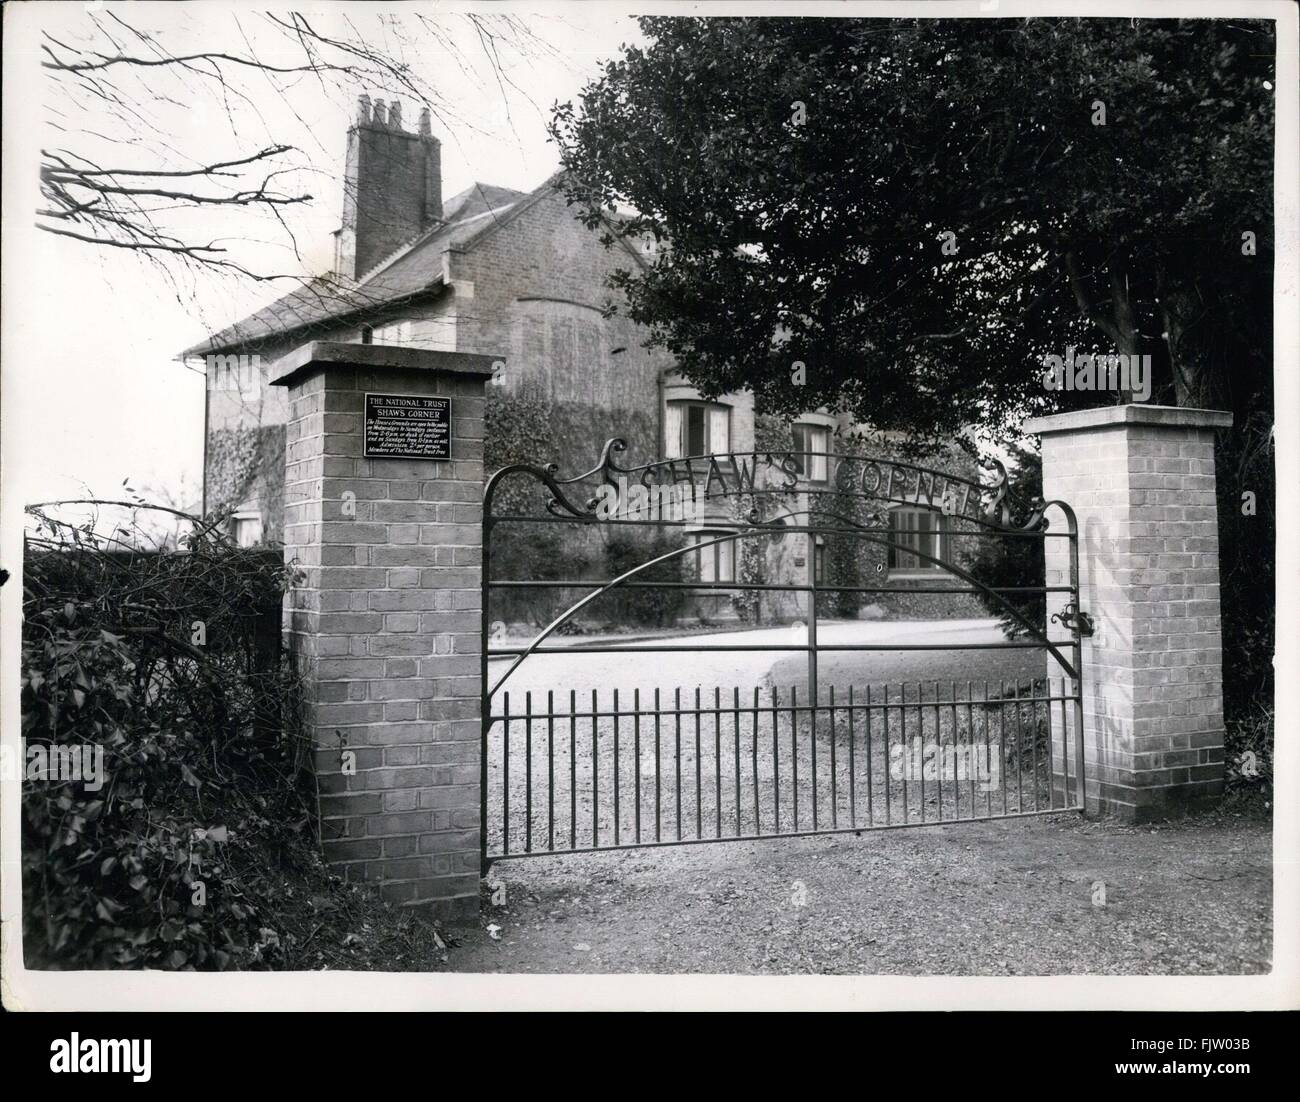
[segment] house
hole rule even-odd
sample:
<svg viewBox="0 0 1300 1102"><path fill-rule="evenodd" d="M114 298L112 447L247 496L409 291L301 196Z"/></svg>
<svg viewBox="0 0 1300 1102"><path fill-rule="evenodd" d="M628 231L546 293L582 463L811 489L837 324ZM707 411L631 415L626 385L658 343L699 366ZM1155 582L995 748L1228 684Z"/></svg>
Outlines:
<svg viewBox="0 0 1300 1102"><path fill-rule="evenodd" d="M528 193L481 182L443 199L440 146L424 110L413 133L402 125L400 105L362 98L347 136L342 225L335 233L335 269L182 353L205 361L207 373L203 486L205 511L230 511L233 533L242 545L278 540L282 532L286 402L284 390L266 385L271 363L308 340L378 343L503 356L505 369L494 381L501 395L537 395L545 402L557 454L532 456L574 474L594 466L606 438L624 437L629 462L755 449L755 419L752 396L738 393L707 402L677 371L669 354L644 347L646 333L622 315L606 316L607 278L615 268L645 263L653 245L621 241L611 250L573 215L553 178ZM700 580L723 582L738 578L737 544L728 542L700 551L691 567ZM826 452L842 419L814 412L792 427L795 451ZM812 565L787 544L767 550L769 577L785 577ZM688 539L703 543L727 529L731 517L712 503ZM696 600L695 613L720 620L736 615L729 594L714 594ZM829 482L825 458L796 459L799 477L809 484ZM798 618L797 606L768 596L762 618ZM825 552L814 544L813 562Z"/></svg>

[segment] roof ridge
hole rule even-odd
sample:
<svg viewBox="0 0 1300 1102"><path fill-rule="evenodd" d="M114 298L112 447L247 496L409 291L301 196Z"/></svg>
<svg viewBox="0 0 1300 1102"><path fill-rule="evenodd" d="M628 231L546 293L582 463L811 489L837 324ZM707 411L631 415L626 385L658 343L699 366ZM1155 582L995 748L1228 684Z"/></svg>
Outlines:
<svg viewBox="0 0 1300 1102"><path fill-rule="evenodd" d="M530 194L516 189L475 180L466 188L451 197L453 199L476 192L483 197L487 209L467 217L453 219L439 218L436 224L420 232L399 245L379 260L357 279L358 285L365 283L405 255L411 252L427 239L449 227L471 222L512 203L494 207L483 190L488 188L522 197Z"/></svg>

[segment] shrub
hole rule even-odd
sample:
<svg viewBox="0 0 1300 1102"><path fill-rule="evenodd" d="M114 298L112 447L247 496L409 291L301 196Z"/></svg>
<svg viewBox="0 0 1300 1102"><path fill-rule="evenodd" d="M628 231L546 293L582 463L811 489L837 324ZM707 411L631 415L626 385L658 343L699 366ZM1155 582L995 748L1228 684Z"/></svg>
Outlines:
<svg viewBox="0 0 1300 1102"><path fill-rule="evenodd" d="M78 528L39 514L40 534L29 542L24 575L22 732L30 752L70 744L103 748L102 787L67 778L26 780L23 797L24 948L30 967L212 969L282 966L292 946L274 911L287 873L322 872L314 831L314 789L298 712L297 679L278 647L280 601L291 576L278 553L239 550L212 527L197 526L183 553L152 554L114 548L89 525Z"/></svg>
<svg viewBox="0 0 1300 1102"><path fill-rule="evenodd" d="M1274 781L1273 749L1274 729L1274 711L1271 704L1257 706L1246 714L1228 718L1226 723L1225 746L1225 770L1229 792L1271 798Z"/></svg>
<svg viewBox="0 0 1300 1102"><path fill-rule="evenodd" d="M977 547L966 568L982 584L991 587L1044 586L1045 582L1044 546L1041 540L1025 538L994 538L973 540ZM1018 503L1027 503L1042 497L1042 473L1041 458L1036 452L1017 446L1012 449L1012 463L1008 468L1010 496ZM1001 596L1042 632L1046 627L1046 601L1044 593L1012 594ZM1021 623L1008 614L1003 604L981 591L977 599L994 615L1010 637L1024 636L1027 632Z"/></svg>
<svg viewBox="0 0 1300 1102"><path fill-rule="evenodd" d="M686 601L684 589L655 587L635 589L617 588L593 603L593 614L624 624L635 624L659 627L669 626L684 608ZM614 531L605 544L606 577L613 579L636 567L682 546L680 535L656 532L651 539ZM681 581L683 557L679 557L643 569L633 580L650 583Z"/></svg>

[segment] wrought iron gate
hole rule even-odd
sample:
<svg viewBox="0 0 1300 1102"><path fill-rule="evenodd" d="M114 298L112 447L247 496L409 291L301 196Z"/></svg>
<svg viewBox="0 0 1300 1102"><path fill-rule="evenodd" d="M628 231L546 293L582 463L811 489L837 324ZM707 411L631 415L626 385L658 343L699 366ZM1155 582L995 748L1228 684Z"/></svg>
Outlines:
<svg viewBox="0 0 1300 1102"><path fill-rule="evenodd" d="M621 468L614 461L624 442L611 439L595 469L561 480L553 465L513 464L494 473L485 490L483 511L481 836L483 872L496 860L526 856L871 830L1083 810L1081 640L1092 628L1080 607L1076 520L1067 503L1013 502L1001 463L991 484L897 460L827 452L758 452L695 456ZM621 593L646 602L654 592L690 598L785 594L803 595L809 614L782 639L732 643L724 636L703 647L691 637L557 642L576 616ZM817 595L905 593L987 594L1022 628L1022 636L993 642L838 642L818 635ZM819 657L839 653L1017 650L1047 651L1060 676L894 682L852 672L842 685L821 675ZM599 533L672 532L672 541L611 578L558 577L548 568L527 577L494 576L533 532L559 530L568 550ZM625 687L662 654L723 655L758 651L807 655L806 685L687 686ZM1046 539L1068 540L1069 581L1059 585L989 587L958 563L955 542L1028 539L1041 556ZM899 585L890 574L874 584L833 585L818 574L816 541L834 538L935 567L943 585ZM802 576L755 580L699 567L728 545L766 547L803 536ZM530 639L510 646L493 614L503 595L581 593ZM519 686L518 670L549 655L622 656L613 671L583 670L587 660L568 657L562 673L542 673L546 687ZM1052 617L1071 637L1057 642L1007 597L1065 595L1067 604ZM902 505L926 510L934 522L911 530L888 522L888 510ZM1053 720L1075 732L1073 762L1051 736ZM825 481L808 483L800 475L815 460L824 464ZM1065 531L1050 531L1045 513L1055 505L1065 517ZM493 513L505 485L512 485L507 512ZM705 515L726 506L726 525Z"/></svg>

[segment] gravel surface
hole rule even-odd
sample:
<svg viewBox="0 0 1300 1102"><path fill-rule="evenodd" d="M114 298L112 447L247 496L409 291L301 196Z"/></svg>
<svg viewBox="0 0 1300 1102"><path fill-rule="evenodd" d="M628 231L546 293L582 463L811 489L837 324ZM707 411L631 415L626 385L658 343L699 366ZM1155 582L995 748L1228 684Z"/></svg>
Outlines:
<svg viewBox="0 0 1300 1102"><path fill-rule="evenodd" d="M485 888L482 922L461 932L444 967L467 972L776 973L1030 975L1071 974L1242 974L1268 971L1271 953L1271 842L1269 822L1228 814L1139 829L1067 814L848 834L715 843L500 861ZM675 718L661 717L656 768L653 715L640 717L640 754L633 716L619 719L620 749L615 759L612 718L600 718L593 760L590 719L574 723L575 757L568 758L570 724L533 720L533 845L550 841L550 792L554 791L556 845L568 844L570 816L578 820L578 846L612 841L614 776L620 787L619 841L633 840L639 806L643 838L652 839L658 813L662 838L675 839L679 809L684 839L767 830L775 823L774 775L782 775L782 822L789 828L796 761L801 781L801 816L810 816L812 748L819 754L818 805L822 816L885 824L881 796L902 797L901 782L884 774L884 724L872 727L873 764L866 773L864 732L856 731L857 803L851 803L844 773L833 792L825 769L833 746L843 769L848 736L843 724L802 727L792 746L788 718L780 717L774 748L771 718L703 716L700 755L695 756L694 716L685 715L680 756ZM552 690L557 711L589 709L592 690L605 710L619 688L621 708L675 700L743 700L806 689L802 654L706 650L686 653L540 655L529 659L510 677L511 714L544 712ZM966 679L990 682L1040 680L1046 673L1042 651L941 651L821 655L822 687L907 682L913 700L917 682L956 681L963 700ZM822 623L820 642L982 642L1002 639L994 621ZM528 788L523 723L512 724L510 784L503 776L500 723L490 764L489 845L499 852L504 792L512 800L511 853L523 848ZM992 744L1008 737L1006 804L1000 778L983 799L1014 812L1023 793L1031 810L1034 776L1015 769L1015 738L994 719ZM796 642L791 627L691 637L691 645ZM971 714L940 709L929 739L969 741ZM928 790L925 814L970 815L970 803L955 805L953 789ZM895 711L891 737L921 728ZM912 822L924 806L915 783L906 796ZM553 780L543 753L553 738L557 744ZM863 806L866 775L876 794L874 811ZM601 780L595 808L590 797L593 762ZM500 678L507 663L495 660L489 677ZM975 707L977 740L986 717Z"/></svg>
<svg viewBox="0 0 1300 1102"><path fill-rule="evenodd" d="M740 842L500 862L492 872L479 927L461 931L446 968L465 972L1002 975L1103 974L1256 974L1269 971L1271 952L1271 833L1269 823L1220 816L1140 829L1064 816L759 842Z"/></svg>
<svg viewBox="0 0 1300 1102"><path fill-rule="evenodd" d="M972 703L1018 687L1023 695L1046 695L1041 651L827 652L821 699L838 707L810 713L803 655L787 681L773 677L773 667L789 664L780 651L710 651L724 642L766 646L792 641L794 629L787 627L689 638L701 651L637 656L577 653L527 658L494 699L495 722L488 740L488 845L490 854L761 835L860 825L949 820L1066 806L1048 794L1046 703L987 707ZM824 625L822 643L989 642L1003 638L994 621L841 622ZM920 680L946 668L985 675L976 681ZM860 677L866 664L871 672L905 676L887 682ZM491 677L499 678L507 666L494 662ZM935 706L896 706L903 702L934 702Z"/></svg>

